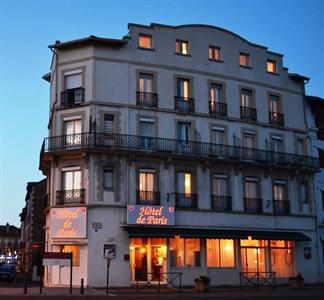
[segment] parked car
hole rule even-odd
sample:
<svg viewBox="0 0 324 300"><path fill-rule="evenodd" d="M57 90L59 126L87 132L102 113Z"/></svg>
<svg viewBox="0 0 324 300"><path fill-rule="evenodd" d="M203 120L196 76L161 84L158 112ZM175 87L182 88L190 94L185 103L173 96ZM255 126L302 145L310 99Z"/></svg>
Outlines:
<svg viewBox="0 0 324 300"><path fill-rule="evenodd" d="M16 273L15 266L11 264L1 264L0 267L0 280L9 280L13 281L15 279Z"/></svg>

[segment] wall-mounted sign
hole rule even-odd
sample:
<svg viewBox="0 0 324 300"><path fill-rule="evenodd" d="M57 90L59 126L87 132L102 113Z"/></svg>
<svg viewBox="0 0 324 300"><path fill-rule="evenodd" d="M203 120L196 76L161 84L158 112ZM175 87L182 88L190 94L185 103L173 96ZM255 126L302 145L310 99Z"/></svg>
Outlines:
<svg viewBox="0 0 324 300"><path fill-rule="evenodd" d="M61 239L86 238L86 228L87 222L86 218L87 214L87 209L84 207L73 207L69 208L51 208L51 219L50 230L52 238Z"/></svg>
<svg viewBox="0 0 324 300"><path fill-rule="evenodd" d="M44 254L43 263L44 267L46 265L52 265L67 266L71 265L71 253L53 252L45 252Z"/></svg>
<svg viewBox="0 0 324 300"><path fill-rule="evenodd" d="M127 224L146 225L175 225L175 212L174 207L155 206L147 205L127 205Z"/></svg>

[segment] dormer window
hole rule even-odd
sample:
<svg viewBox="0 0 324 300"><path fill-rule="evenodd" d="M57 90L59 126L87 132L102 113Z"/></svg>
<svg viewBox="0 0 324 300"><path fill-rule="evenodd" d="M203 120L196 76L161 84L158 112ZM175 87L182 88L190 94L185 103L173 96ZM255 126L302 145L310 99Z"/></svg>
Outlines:
<svg viewBox="0 0 324 300"><path fill-rule="evenodd" d="M240 53L239 58L239 62L240 66L250 66L250 55L245 53Z"/></svg>
<svg viewBox="0 0 324 300"><path fill-rule="evenodd" d="M267 63L267 72L273 73L277 73L277 65L276 61L270 60L268 60Z"/></svg>
<svg viewBox="0 0 324 300"><path fill-rule="evenodd" d="M151 35L141 34L139 36L138 44L139 48L148 49L152 49L152 37Z"/></svg>
<svg viewBox="0 0 324 300"><path fill-rule="evenodd" d="M178 40L176 40L176 54L185 55L189 55L189 45L188 41Z"/></svg>

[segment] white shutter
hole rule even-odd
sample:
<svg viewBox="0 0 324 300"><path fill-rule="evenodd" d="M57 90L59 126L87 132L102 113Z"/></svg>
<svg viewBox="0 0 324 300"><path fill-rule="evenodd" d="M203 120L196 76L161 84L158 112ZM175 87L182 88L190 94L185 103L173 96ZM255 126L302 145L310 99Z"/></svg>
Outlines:
<svg viewBox="0 0 324 300"><path fill-rule="evenodd" d="M71 75L66 75L65 78L65 90L79 88L82 86L82 75L80 74L75 74Z"/></svg>
<svg viewBox="0 0 324 300"><path fill-rule="evenodd" d="M105 115L104 118L104 132L107 133L113 133L114 123L114 115Z"/></svg>

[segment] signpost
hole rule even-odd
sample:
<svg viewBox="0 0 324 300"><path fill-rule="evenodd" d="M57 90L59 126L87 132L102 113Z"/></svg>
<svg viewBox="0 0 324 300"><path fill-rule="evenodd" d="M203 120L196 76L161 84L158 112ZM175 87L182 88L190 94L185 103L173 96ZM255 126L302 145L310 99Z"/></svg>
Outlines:
<svg viewBox="0 0 324 300"><path fill-rule="evenodd" d="M107 269L106 286L106 293L108 296L109 286L109 274L110 264L112 259L115 258L116 252L116 245L112 244L105 244L104 247L104 257L107 261Z"/></svg>
<svg viewBox="0 0 324 300"><path fill-rule="evenodd" d="M73 254L72 252L68 253L60 252L45 252L43 258L43 266L51 266L55 265L62 266L70 266L70 294L72 294L72 288L73 268Z"/></svg>

